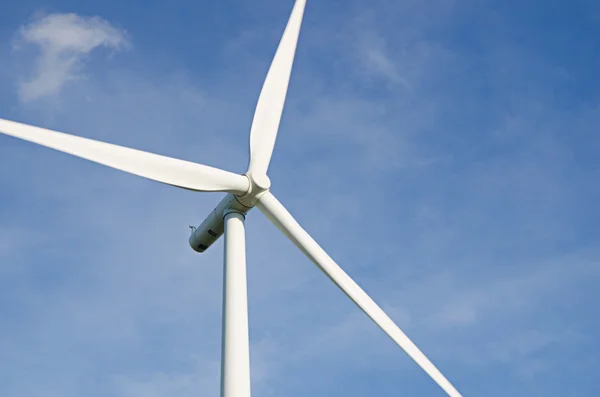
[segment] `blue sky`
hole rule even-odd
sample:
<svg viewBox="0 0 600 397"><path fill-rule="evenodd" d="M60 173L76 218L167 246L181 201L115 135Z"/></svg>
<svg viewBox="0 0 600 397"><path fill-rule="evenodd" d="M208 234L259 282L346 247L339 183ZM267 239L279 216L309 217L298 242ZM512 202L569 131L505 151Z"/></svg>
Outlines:
<svg viewBox="0 0 600 397"><path fill-rule="evenodd" d="M465 396L597 396L600 392L600 323L597 306L599 276L600 126L600 8L595 1L472 1L309 0L287 103L271 167L272 190L322 246L378 302ZM201 256L187 246L188 225L199 224L220 199L220 194L196 194L146 180L0 135L0 395L8 397L134 397L218 395L219 381L222 241ZM0 19L0 117L20 121L241 172L247 165L249 128L258 94L293 1L94 2L24 0L5 4ZM254 396L436 396L444 393L256 210L247 221L252 376Z"/></svg>

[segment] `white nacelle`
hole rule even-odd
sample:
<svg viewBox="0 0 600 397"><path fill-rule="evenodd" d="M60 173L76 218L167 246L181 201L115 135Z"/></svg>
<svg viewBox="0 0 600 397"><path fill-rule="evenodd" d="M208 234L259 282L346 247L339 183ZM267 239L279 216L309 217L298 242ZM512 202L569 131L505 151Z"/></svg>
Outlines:
<svg viewBox="0 0 600 397"><path fill-rule="evenodd" d="M198 228L193 231L189 239L190 246L196 251L202 253L212 245L224 232L224 218L226 210L231 210L245 214L252 208L248 207L240 203L236 196L228 194L217 206L203 222Z"/></svg>

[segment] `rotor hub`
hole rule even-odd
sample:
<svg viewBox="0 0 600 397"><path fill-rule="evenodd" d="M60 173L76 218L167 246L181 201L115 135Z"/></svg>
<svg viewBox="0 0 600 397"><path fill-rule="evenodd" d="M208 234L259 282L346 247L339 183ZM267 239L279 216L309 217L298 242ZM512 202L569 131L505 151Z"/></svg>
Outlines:
<svg viewBox="0 0 600 397"><path fill-rule="evenodd" d="M249 178L251 185L251 190L252 190L258 193L258 191L263 192L269 189L271 185L271 182L269 178L266 174L261 174L255 175L251 174L246 176Z"/></svg>
<svg viewBox="0 0 600 397"><path fill-rule="evenodd" d="M247 192L242 196L236 196L239 202L245 206L250 207L254 207L259 198L270 189L271 183L269 177L265 174L259 174L255 175L250 173L243 175L248 178L249 182L249 188Z"/></svg>

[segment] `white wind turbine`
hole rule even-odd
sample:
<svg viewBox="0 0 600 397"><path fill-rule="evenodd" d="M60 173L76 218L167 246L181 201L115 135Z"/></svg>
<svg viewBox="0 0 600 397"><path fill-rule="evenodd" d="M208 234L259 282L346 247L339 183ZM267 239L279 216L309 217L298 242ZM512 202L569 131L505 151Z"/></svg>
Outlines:
<svg viewBox="0 0 600 397"><path fill-rule="evenodd" d="M194 250L203 252L225 233L221 390L222 397L250 397L250 375L244 222L246 213L256 206L323 272L397 344L450 396L457 397L462 396L431 362L390 318L331 258L299 224L270 191L270 182L267 171L275 143L286 95L305 7L307 0L296 0L289 21L269 70L258 101L251 129L249 167L244 175L235 174L224 170L40 128L6 120L0 118L0 132L18 138L29 141L127 172L181 188L196 191L228 193L201 225L192 232L189 242Z"/></svg>

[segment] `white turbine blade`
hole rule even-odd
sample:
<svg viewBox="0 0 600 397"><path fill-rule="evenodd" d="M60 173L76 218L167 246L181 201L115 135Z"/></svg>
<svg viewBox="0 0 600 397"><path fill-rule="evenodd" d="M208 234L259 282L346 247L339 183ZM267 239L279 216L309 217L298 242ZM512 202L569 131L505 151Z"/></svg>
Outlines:
<svg viewBox="0 0 600 397"><path fill-rule="evenodd" d="M251 129L250 146L250 161L247 173L257 175L266 174L274 147L285 101L297 44L305 7L307 0L297 0L294 7L272 63L269 70L258 101Z"/></svg>
<svg viewBox="0 0 600 397"><path fill-rule="evenodd" d="M246 177L215 168L186 161L172 158L67 134L11 121L0 119L0 133L15 137L70 154L123 171L167 184L195 191L222 191L237 194L245 194L249 187L249 182Z"/></svg>
<svg viewBox="0 0 600 397"><path fill-rule="evenodd" d="M258 200L257 207L302 251L358 306L390 337L444 390L450 397L461 397L461 395L453 386L418 348L375 302L356 284L310 236L299 224L285 208L271 193L267 192Z"/></svg>

